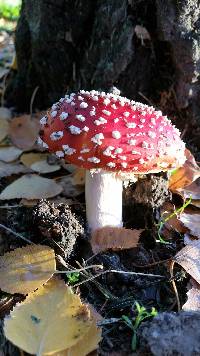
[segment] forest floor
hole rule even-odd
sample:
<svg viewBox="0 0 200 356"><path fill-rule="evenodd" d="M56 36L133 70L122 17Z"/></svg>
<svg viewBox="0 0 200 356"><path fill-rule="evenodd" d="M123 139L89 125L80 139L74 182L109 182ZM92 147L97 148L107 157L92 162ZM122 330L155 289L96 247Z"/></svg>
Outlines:
<svg viewBox="0 0 200 356"><path fill-rule="evenodd" d="M62 277L75 293L79 294L84 302L91 304L102 317L98 324L102 331L102 339L99 345L98 354L103 356L138 355L200 355L200 343L199 315L200 307L200 247L199 243L200 233L200 169L192 154L198 157L196 147L192 153L188 150L186 163L169 177L169 193L165 193L166 177L158 174L145 178L139 183L131 183L124 190L123 212L124 220L124 229L116 229L101 231L99 236L93 236L92 240L87 231L84 195L84 170L62 161L47 152L35 143L39 130L39 120L44 114L40 112L32 114L16 113L14 108L6 108L4 97L7 76L11 70L17 70L12 33L5 31L0 31L0 86L1 96L0 119L0 255L6 258L0 257L0 316L1 320L0 343L0 355L28 355L23 348L23 343L19 343L16 335L4 338L3 321L16 306L24 302L25 295L13 286L13 281L20 286L25 282L35 278L31 271L30 263L27 258L25 268L29 274L23 281L20 270L19 257L14 256L8 267L5 262L8 258L7 253L20 248L21 255L26 255L26 246L49 246L56 254L57 270L64 272ZM135 192L139 184L145 187L146 181L159 182L157 186L152 185L156 190L157 204L136 203ZM158 198L163 194L167 201L160 202ZM52 355L69 355L68 351ZM7 282L3 276L9 276ZM35 289L41 288L40 283ZM23 326L23 316L20 321ZM82 353L72 355L86 355ZM189 143L189 148L194 147ZM89 338L95 338L96 334Z"/></svg>

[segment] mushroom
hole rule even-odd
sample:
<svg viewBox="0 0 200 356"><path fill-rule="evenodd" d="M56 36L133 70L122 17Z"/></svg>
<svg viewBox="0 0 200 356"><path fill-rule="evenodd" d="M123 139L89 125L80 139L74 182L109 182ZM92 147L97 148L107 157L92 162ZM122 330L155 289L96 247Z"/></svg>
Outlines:
<svg viewBox="0 0 200 356"><path fill-rule="evenodd" d="M128 99L117 94L94 91L86 91L82 90L76 94L67 95L59 100L41 120L42 128L39 141L46 148L55 153L59 158L63 158L77 166L86 168L86 206L87 220L89 227L92 231L105 226L121 227L123 225L122 218L122 200L123 180L128 179L132 176L171 170L182 165L185 160L185 145L181 140L179 130L173 126L169 119L160 112L151 107Z"/></svg>

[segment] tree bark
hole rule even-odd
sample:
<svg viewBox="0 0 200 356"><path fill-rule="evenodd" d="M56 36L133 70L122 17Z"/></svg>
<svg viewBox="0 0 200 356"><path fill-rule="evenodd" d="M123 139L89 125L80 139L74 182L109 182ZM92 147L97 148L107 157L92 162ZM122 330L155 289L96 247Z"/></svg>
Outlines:
<svg viewBox="0 0 200 356"><path fill-rule="evenodd" d="M32 94L35 88L39 87L34 103L34 108L47 108L67 92L75 91L79 89L99 89L107 91L114 85L121 90L121 94L133 99L157 106L170 116L172 120L176 118L176 125L185 130L186 134L194 135L194 143L198 144L200 110L198 103L200 95L199 71L200 63L200 4L195 0L62 0L23 0L22 9L16 32L16 49L18 65L18 71L12 74L8 82L6 94L7 100L10 105L15 105L19 111L28 110Z"/></svg>

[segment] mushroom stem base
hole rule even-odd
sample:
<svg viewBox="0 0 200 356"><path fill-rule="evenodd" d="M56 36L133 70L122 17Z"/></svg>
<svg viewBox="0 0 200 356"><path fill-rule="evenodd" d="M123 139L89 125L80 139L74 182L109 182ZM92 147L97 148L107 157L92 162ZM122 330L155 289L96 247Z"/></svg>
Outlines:
<svg viewBox="0 0 200 356"><path fill-rule="evenodd" d="M86 186L85 190L86 200L86 208L87 220L89 227L91 231L107 226L122 227L122 197L123 183L121 179L117 178L115 174L102 170L98 173L94 173L88 170L86 173Z"/></svg>

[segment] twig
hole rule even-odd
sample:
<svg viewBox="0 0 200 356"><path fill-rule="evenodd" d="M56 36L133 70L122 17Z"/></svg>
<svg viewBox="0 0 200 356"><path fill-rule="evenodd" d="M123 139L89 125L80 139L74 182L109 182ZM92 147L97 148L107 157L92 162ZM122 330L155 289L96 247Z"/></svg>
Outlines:
<svg viewBox="0 0 200 356"><path fill-rule="evenodd" d="M17 237L25 241L30 244L35 244L23 236L7 227L4 225L0 224L0 228L1 228L7 231Z"/></svg>
<svg viewBox="0 0 200 356"><path fill-rule="evenodd" d="M32 111L33 107L33 103L37 92L39 88L39 86L37 86L34 90L31 98L30 105L30 116L32 119L33 111L33 109Z"/></svg>
<svg viewBox="0 0 200 356"><path fill-rule="evenodd" d="M131 263L134 267L139 268L147 268L157 265L166 263L171 261L171 258L163 260L153 262L153 263L143 265L139 265L132 263Z"/></svg>
<svg viewBox="0 0 200 356"><path fill-rule="evenodd" d="M174 290L175 296L176 298L178 311L182 310L181 309L181 306L179 297L178 292L174 278L174 273L173 273L175 261L171 261L170 266L170 273L172 286Z"/></svg>
<svg viewBox="0 0 200 356"><path fill-rule="evenodd" d="M117 273L122 274L135 275L139 276L152 277L164 279L166 277L159 275L149 274L133 272L125 271L112 270L109 270L102 272L97 275L93 276L92 277L87 279L87 280L81 282L74 285L72 286L75 287L76 287L88 282L92 281L92 280L108 273Z"/></svg>
<svg viewBox="0 0 200 356"><path fill-rule="evenodd" d="M75 269L66 271L60 271L58 270L53 273L60 274L60 273L63 274L68 274L75 273L83 271L87 270L85 269L98 268L103 269L103 266L101 265L93 265L85 267L79 269Z"/></svg>
<svg viewBox="0 0 200 356"><path fill-rule="evenodd" d="M115 323L122 322L122 319L120 318L111 318L109 319L104 319L101 321L97 322L97 326L101 327L107 325Z"/></svg>

